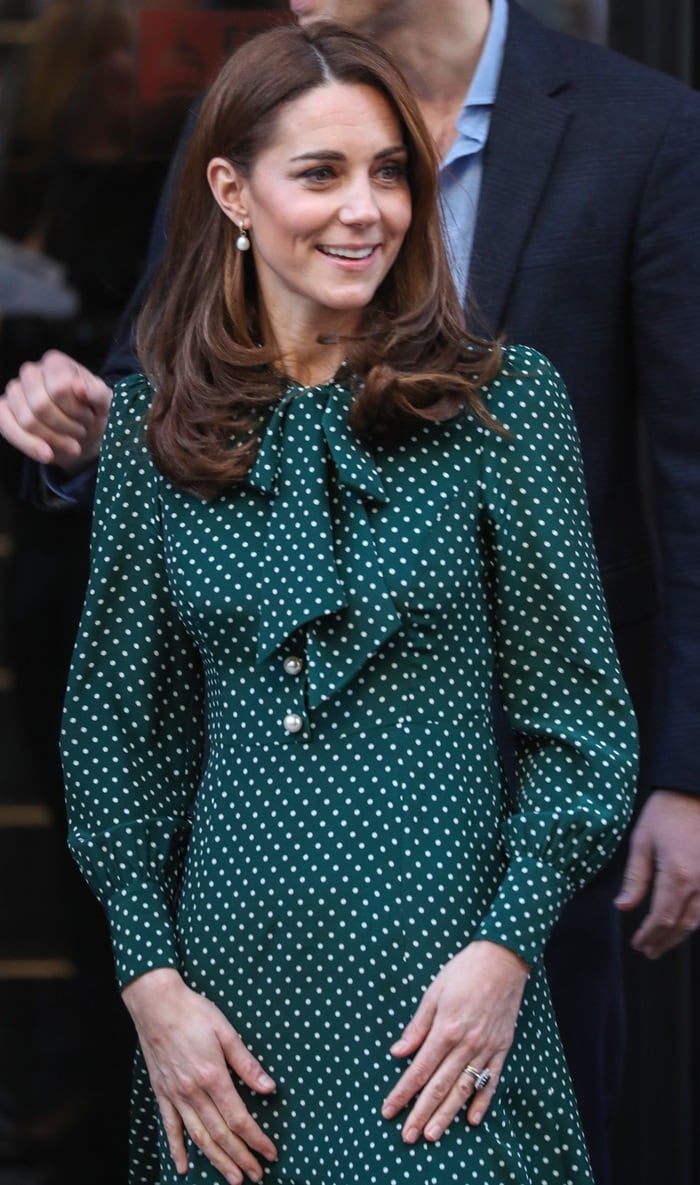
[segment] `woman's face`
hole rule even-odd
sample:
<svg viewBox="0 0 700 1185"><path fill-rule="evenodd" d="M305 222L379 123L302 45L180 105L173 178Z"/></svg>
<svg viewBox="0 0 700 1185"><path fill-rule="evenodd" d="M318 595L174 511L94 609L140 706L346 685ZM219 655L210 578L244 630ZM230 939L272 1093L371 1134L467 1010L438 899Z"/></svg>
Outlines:
<svg viewBox="0 0 700 1185"><path fill-rule="evenodd" d="M356 322L396 260L411 219L411 198L406 173L406 153L400 124L384 96L369 86L331 83L307 92L281 109L273 142L259 154L249 178L240 181L238 196L248 223L261 298L273 329L300 319L328 327L340 323L347 329Z"/></svg>

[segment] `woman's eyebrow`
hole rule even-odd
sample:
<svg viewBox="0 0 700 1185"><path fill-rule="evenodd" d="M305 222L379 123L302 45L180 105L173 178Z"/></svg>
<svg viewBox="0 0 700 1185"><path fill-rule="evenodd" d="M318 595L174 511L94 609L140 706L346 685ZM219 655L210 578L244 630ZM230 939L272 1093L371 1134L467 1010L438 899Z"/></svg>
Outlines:
<svg viewBox="0 0 700 1185"><path fill-rule="evenodd" d="M312 150L293 156L290 161L294 162L308 160L329 160L342 161L346 159L346 155L338 150L322 149ZM404 144L399 144L381 150L375 154L374 159L383 159L406 151Z"/></svg>

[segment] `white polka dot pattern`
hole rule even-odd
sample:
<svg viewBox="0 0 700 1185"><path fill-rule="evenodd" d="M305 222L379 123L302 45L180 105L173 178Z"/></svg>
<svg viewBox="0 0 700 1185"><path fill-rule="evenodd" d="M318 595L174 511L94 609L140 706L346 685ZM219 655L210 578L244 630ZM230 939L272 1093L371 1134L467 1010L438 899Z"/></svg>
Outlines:
<svg viewBox="0 0 700 1185"><path fill-rule="evenodd" d="M541 966L541 954L561 904L602 865L617 842L629 810L636 765L635 726L612 648L588 526L575 431L560 380L544 358L519 346L485 394L489 407L512 434L502 439L465 413L448 423L422 427L397 449L364 450L348 428L349 380L287 391L271 421L246 485L208 504L173 488L153 469L142 438L150 388L138 375L117 387L98 482L91 577L66 703L63 746L72 850L110 917L121 983L153 967L172 965L225 1012L280 1085L273 1099L245 1098L282 1153L265 1178L288 1185L590 1185L590 1172ZM432 978L447 959L476 934L507 945L534 963L513 1045L494 1104L478 1131L456 1120L437 1144L403 1145L399 1121L383 1121L379 1104L401 1070L387 1053ZM134 1100L132 1184L176 1183L143 1064L138 1060ZM490 711L494 676L516 737L521 799L511 811L501 781ZM188 1183L220 1185L223 1179L193 1147ZM208 742L205 769L201 770L205 695Z"/></svg>

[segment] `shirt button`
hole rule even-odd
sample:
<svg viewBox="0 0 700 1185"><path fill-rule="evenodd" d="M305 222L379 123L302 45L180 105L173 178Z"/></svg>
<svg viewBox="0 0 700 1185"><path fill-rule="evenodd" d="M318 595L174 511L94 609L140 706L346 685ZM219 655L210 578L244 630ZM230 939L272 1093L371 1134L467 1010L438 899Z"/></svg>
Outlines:
<svg viewBox="0 0 700 1185"><path fill-rule="evenodd" d="M284 659L283 666L285 673L291 676L298 676L304 670L304 659L295 655L289 655Z"/></svg>
<svg viewBox="0 0 700 1185"><path fill-rule="evenodd" d="M302 715L291 712L286 714L283 720L283 725L286 731L291 734L299 733L304 728L304 721Z"/></svg>

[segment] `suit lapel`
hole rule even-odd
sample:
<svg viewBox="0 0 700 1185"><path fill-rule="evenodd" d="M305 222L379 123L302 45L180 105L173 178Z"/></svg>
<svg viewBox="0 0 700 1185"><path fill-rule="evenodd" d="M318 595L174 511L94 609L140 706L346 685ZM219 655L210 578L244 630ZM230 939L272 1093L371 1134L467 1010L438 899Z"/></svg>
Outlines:
<svg viewBox="0 0 700 1185"><path fill-rule="evenodd" d="M567 108L556 99L568 87L568 76L554 45L554 36L515 4L511 4L503 66L486 150L470 270L470 293L476 301L477 328L494 334L503 328L510 293L527 238L549 179L570 117Z"/></svg>

